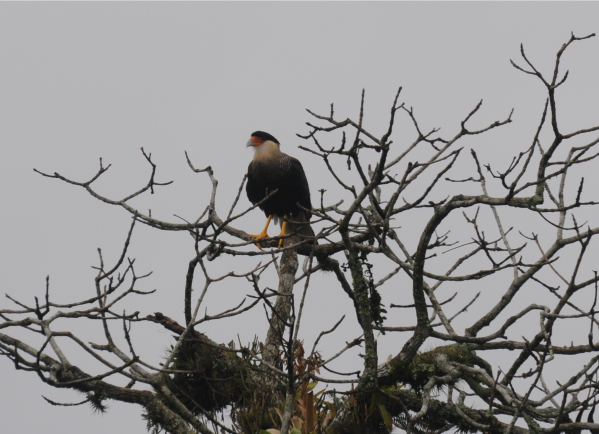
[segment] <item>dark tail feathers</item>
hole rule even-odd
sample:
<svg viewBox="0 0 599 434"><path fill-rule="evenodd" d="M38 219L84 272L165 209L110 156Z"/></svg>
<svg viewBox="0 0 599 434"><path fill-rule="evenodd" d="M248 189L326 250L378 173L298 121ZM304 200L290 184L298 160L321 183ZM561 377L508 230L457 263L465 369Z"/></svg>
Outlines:
<svg viewBox="0 0 599 434"><path fill-rule="evenodd" d="M292 218L288 219L288 223L286 229L286 234L296 234L309 239L314 239L315 234L304 212L301 212L297 215Z"/></svg>

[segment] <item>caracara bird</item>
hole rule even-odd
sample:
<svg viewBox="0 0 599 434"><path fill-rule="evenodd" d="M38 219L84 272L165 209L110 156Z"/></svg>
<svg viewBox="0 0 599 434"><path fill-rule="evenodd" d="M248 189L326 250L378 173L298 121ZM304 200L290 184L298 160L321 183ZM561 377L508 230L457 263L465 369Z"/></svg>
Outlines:
<svg viewBox="0 0 599 434"><path fill-rule="evenodd" d="M314 237L314 233L309 223L312 208L308 183L301 163L297 159L280 152L280 143L276 138L265 132L257 131L252 134L246 146L254 148L254 157L248 168L248 176L246 188L247 197L254 204L261 202L271 192L278 190L259 206L264 212L267 218L266 226L259 235L250 235L258 241L268 237L267 231L271 220L281 223L281 231L280 236L287 234L295 234ZM279 242L279 249L283 243L283 238ZM260 249L260 244L256 243Z"/></svg>

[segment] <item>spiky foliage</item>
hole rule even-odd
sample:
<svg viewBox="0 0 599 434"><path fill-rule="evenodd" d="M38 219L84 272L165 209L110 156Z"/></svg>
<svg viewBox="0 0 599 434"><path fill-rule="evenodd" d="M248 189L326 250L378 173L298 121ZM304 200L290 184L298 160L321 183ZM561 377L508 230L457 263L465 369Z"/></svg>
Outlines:
<svg viewBox="0 0 599 434"><path fill-rule="evenodd" d="M185 404L194 414L200 414L204 411L218 411L222 409L233 401L243 401L249 395L252 388L251 379L247 365L243 363L243 358L239 358L234 352L229 351L225 348L218 348L207 344L201 340L187 337L175 356L174 370L179 371L172 376L172 383L173 389L179 400Z"/></svg>

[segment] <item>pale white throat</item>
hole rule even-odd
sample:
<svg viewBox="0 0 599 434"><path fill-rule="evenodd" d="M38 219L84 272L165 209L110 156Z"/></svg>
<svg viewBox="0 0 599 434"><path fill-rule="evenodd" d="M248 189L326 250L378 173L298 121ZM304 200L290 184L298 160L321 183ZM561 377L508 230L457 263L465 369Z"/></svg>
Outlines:
<svg viewBox="0 0 599 434"><path fill-rule="evenodd" d="M249 140L245 146L254 148L254 156L253 160L258 161L281 157L283 154L280 150L279 145L274 142L269 140L265 141L260 144L257 144Z"/></svg>

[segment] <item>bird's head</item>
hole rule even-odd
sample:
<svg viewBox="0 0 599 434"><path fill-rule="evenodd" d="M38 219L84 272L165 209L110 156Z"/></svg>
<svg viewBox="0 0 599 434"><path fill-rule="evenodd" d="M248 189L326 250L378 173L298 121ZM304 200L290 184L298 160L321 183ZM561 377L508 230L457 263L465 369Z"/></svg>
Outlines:
<svg viewBox="0 0 599 434"><path fill-rule="evenodd" d="M246 143L246 147L251 147L255 150L254 159L270 158L280 154L280 144L278 140L273 136L265 132L261 131L255 131L251 136L250 140Z"/></svg>

